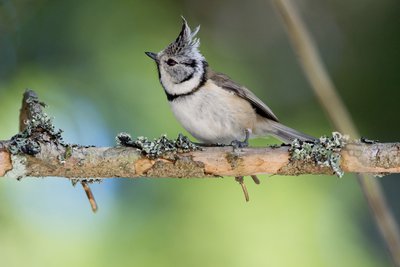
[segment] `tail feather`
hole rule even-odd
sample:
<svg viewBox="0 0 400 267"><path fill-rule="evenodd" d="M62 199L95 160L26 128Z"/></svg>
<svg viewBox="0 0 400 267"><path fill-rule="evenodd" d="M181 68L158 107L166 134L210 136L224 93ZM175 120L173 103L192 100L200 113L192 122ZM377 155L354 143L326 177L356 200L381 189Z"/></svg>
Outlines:
<svg viewBox="0 0 400 267"><path fill-rule="evenodd" d="M269 125L272 129L272 130L271 134L284 142L292 143L295 139L298 139L304 141L312 141L316 140L316 138L312 136L302 133L296 130L286 126L278 122L273 121L269 121Z"/></svg>

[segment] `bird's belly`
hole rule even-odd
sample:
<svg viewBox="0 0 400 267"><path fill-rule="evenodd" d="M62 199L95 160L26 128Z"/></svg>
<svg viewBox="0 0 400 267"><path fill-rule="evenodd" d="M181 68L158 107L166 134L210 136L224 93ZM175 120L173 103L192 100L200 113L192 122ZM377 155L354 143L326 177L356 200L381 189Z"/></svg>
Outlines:
<svg viewBox="0 0 400 267"><path fill-rule="evenodd" d="M205 92L200 90L193 95L185 97L181 99L177 99L171 103L172 110L177 119L187 131L200 141L206 143L220 143L229 144L234 140L243 140L245 137L245 129L252 129L252 125L255 120L255 113L248 102L243 100L238 102L239 98L235 95L230 102L232 95L225 91L214 93Z"/></svg>

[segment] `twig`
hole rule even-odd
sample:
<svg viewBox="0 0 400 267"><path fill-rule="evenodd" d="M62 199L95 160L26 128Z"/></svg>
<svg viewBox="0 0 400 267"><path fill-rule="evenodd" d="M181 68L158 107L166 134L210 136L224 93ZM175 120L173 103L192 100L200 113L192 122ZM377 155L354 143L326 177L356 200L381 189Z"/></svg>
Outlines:
<svg viewBox="0 0 400 267"><path fill-rule="evenodd" d="M93 194L87 182L88 181L83 180L82 182L81 180L81 184L86 194L88 199L91 206L92 211L95 212L98 210L98 207Z"/></svg>
<svg viewBox="0 0 400 267"><path fill-rule="evenodd" d="M31 90L26 90L23 96L19 119L19 128L20 132L22 132L26 129L28 121L33 119L34 115L42 113L42 108L44 105L44 103L39 102L38 98L35 92Z"/></svg>
<svg viewBox="0 0 400 267"><path fill-rule="evenodd" d="M310 34L297 11L295 7L290 0L275 0L273 1L287 28L288 34L293 44L293 48L297 53L304 72L308 79L319 101L337 130L349 134L354 138L359 136L358 132L346 108L336 90L323 64ZM399 231L390 209L387 204L380 185L376 180L369 176L364 174L358 174L358 179L371 209L378 227L386 243L395 264L400 267L400 238Z"/></svg>

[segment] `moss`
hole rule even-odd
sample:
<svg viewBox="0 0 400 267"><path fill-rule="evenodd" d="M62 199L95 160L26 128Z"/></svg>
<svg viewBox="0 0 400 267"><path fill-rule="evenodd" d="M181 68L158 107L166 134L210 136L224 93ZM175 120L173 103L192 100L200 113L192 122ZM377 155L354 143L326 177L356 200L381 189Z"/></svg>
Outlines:
<svg viewBox="0 0 400 267"><path fill-rule="evenodd" d="M180 178L191 177L202 177L206 176L204 169L204 163L200 162L194 161L189 157L180 157L174 161L165 161L159 160L155 162L155 163L146 173L147 176L162 177L176 177Z"/></svg>
<svg viewBox="0 0 400 267"><path fill-rule="evenodd" d="M232 169L234 169L238 167L243 161L243 160L237 153L233 152L229 153L227 153L225 157L226 159L230 165Z"/></svg>
<svg viewBox="0 0 400 267"><path fill-rule="evenodd" d="M347 142L348 137L341 134L337 132L333 132L331 137L323 136L318 139L312 142L308 142L301 141L297 139L293 141L289 149L290 157L290 162L297 162L301 164L301 162L313 162L316 166L325 167L330 167L337 176L342 177L344 173L340 167L341 156L340 152Z"/></svg>
<svg viewBox="0 0 400 267"><path fill-rule="evenodd" d="M72 155L72 147L68 145L64 148L67 148L65 149L64 158L66 159L70 158Z"/></svg>
<svg viewBox="0 0 400 267"><path fill-rule="evenodd" d="M290 160L288 164L281 168L277 171L277 174L281 174L287 176L294 176L313 173L315 172L315 168L316 167L311 164L307 164L306 165L304 161L296 160ZM331 175L334 173L332 169L332 168L325 166L317 166L318 168L318 173L320 174L324 174Z"/></svg>
<svg viewBox="0 0 400 267"><path fill-rule="evenodd" d="M65 146L65 150L64 154L60 154L58 155L58 159L61 164L64 164L68 158L69 159L72 155L73 149L73 147L77 147L77 145L72 145L66 144Z"/></svg>
<svg viewBox="0 0 400 267"><path fill-rule="evenodd" d="M137 137L134 141L129 134L125 133L119 133L116 138L118 144L122 146L134 147L141 151L141 153L151 159L153 159L173 153L173 154L178 153L188 152L193 151L201 149L189 140L186 136L179 134L176 140L169 139L164 135L151 141L146 137Z"/></svg>

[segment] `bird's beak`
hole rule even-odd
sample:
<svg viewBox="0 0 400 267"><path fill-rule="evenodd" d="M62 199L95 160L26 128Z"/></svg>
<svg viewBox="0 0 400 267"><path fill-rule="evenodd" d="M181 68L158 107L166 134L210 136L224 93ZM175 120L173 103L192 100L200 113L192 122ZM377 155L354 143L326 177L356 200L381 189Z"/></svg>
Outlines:
<svg viewBox="0 0 400 267"><path fill-rule="evenodd" d="M157 55L157 53L149 52L145 52L146 55L149 56L149 57L157 62L158 62Z"/></svg>

